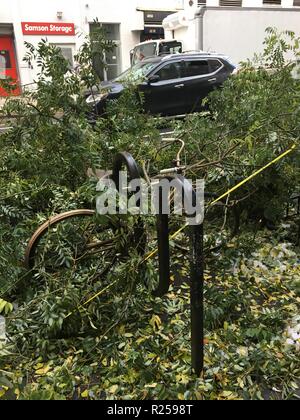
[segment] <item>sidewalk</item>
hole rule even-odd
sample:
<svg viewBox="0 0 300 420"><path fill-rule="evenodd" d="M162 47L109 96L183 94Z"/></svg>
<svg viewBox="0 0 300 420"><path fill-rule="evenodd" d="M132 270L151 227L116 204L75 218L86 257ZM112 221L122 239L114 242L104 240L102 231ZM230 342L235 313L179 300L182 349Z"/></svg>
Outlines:
<svg viewBox="0 0 300 420"><path fill-rule="evenodd" d="M0 110L1 110L4 104L6 98L2 97L0 97Z"/></svg>
<svg viewBox="0 0 300 420"><path fill-rule="evenodd" d="M2 316L0 316L0 341L4 342L6 341L5 330L5 318Z"/></svg>
<svg viewBox="0 0 300 420"><path fill-rule="evenodd" d="M6 131L6 125L7 125L4 119L2 118L0 118L0 134L5 131ZM7 98L1 97L0 98L0 111L1 111L5 102L5 99ZM1 113L0 115L1 117Z"/></svg>
<svg viewBox="0 0 300 420"><path fill-rule="evenodd" d="M8 125L6 121L4 120L6 119L0 118L0 135L5 132L6 132L8 128L7 125ZM5 102L5 99L7 98L0 97L0 111L1 111ZM1 114L0 112L0 116L1 118Z"/></svg>

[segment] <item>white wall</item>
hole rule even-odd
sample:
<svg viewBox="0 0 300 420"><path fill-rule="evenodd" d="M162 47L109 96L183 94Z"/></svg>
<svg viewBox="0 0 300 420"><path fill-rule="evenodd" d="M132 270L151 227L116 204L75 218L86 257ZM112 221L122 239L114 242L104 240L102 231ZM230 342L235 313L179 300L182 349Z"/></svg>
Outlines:
<svg viewBox="0 0 300 420"><path fill-rule="evenodd" d="M36 73L28 68L22 61L25 51L24 40L35 44L39 42L41 36L23 36L21 26L21 21L38 22L71 22L75 24L77 34L82 33L82 37L62 36L48 36L49 42L74 44L77 50L80 46L85 36L89 31L89 25L96 17L101 22L120 24L121 44L121 66L123 70L130 65L129 50L139 42L140 31L144 28L143 10L179 10L183 8L191 20L197 7L197 0L194 0L194 5L190 8L188 0L0 0L0 24L13 24L17 57L22 84L32 83ZM204 16L204 49L216 50L231 55L234 61L238 61L247 57L260 49L264 34L265 26L277 26L281 29L292 29L299 32L300 24L300 13L286 12L275 12L270 6L270 12L258 11L209 10L209 7ZM182 28L175 32L175 37L184 40L184 50L192 50L196 48L196 28L192 20L187 29ZM262 0L243 0L243 6L262 7ZM219 0L207 0L207 6L216 6L219 4ZM294 0L282 0L282 5L286 7L292 6ZM64 13L61 21L57 19L57 11ZM171 37L170 31L166 36Z"/></svg>
<svg viewBox="0 0 300 420"><path fill-rule="evenodd" d="M263 51L263 41L265 37L265 29L270 26L278 28L280 30L294 30L300 37L300 11L268 10L250 10L244 9L225 11L227 10L207 10L204 16L204 50L211 51L216 51L230 56L233 61L237 63L248 58L252 58L255 53L259 53Z"/></svg>
<svg viewBox="0 0 300 420"><path fill-rule="evenodd" d="M293 0L282 0L282 7L293 7Z"/></svg>
<svg viewBox="0 0 300 420"><path fill-rule="evenodd" d="M20 22L70 22L75 24L76 34L82 34L82 37L64 36L49 36L48 40L52 43L65 44L75 44L75 48L78 49L83 41L84 37L89 31L89 23L92 23L95 18L104 23L116 23L120 24L121 45L121 67L123 71L130 66L130 50L140 41L140 33L144 28L144 16L143 11L137 11L138 7L144 10L178 10L183 7L183 0L0 0L0 25L6 23L13 24L14 28L15 42L17 57L22 84L27 84L32 82L36 75L35 71L28 68L22 61L26 50L24 46L25 40L36 45L40 40L42 36L23 36ZM56 19L58 11L63 13L63 18L60 20Z"/></svg>
<svg viewBox="0 0 300 420"><path fill-rule="evenodd" d="M270 7L261 9L262 0L258 0L260 3L260 7L255 9L244 8L214 8L206 7L203 19L203 50L208 51L222 53L230 56L233 61L237 63L253 57L255 53L259 53L263 51L263 43L265 36L265 29L268 27L275 27L279 30L292 30L300 37L300 8L287 9ZM176 30L174 34L175 38L179 40L183 40L184 50L188 50L199 49L199 38L197 29L198 27L197 20L191 19L188 27L182 27Z"/></svg>
<svg viewBox="0 0 300 420"><path fill-rule="evenodd" d="M3 23L10 23L11 21L11 9L9 3L4 0L0 0L0 22Z"/></svg>
<svg viewBox="0 0 300 420"><path fill-rule="evenodd" d="M262 7L263 5L263 0L243 0L243 7Z"/></svg>
<svg viewBox="0 0 300 420"><path fill-rule="evenodd" d="M243 0L242 5L244 7L269 7L269 6L263 4L263 0ZM211 7L215 7L219 6L219 0L206 0L206 6ZM281 6L286 8L291 7L293 7L293 0L281 0ZM184 6L185 10L187 10L191 8L189 4L189 0L184 0ZM197 0L194 0L194 4L192 8L197 8ZM273 7L272 4L270 7Z"/></svg>
<svg viewBox="0 0 300 420"><path fill-rule="evenodd" d="M270 7L267 5L263 4L263 0L243 0L243 6L246 7ZM293 7L293 0L281 0L281 5L282 7L286 8ZM276 6L279 7L281 7L280 6Z"/></svg>
<svg viewBox="0 0 300 420"><path fill-rule="evenodd" d="M45 1L42 3L37 0L10 0L11 4L11 9L12 21L14 25L15 44L19 66L19 69L22 85L32 83L36 76L36 69L29 69L22 59L26 52L24 41L26 41L36 46L43 36L24 36L22 32L21 23L22 21L29 22L70 22L74 23L77 31L82 29L82 22L80 14L80 0L72 0L66 7L62 6L62 2L59 0ZM62 44L66 43L70 44L74 44L77 49L82 41L75 37L71 36L49 36L48 40L52 43ZM62 20L58 20L56 15L58 11L63 11L63 16Z"/></svg>
<svg viewBox="0 0 300 420"><path fill-rule="evenodd" d="M179 10L184 8L184 0L137 0L137 7L142 9L153 10L168 10L172 11ZM127 3L134 1L134 0L126 0L123 2L129 4ZM121 3L122 0L120 0Z"/></svg>
<svg viewBox="0 0 300 420"><path fill-rule="evenodd" d="M94 0L90 1L86 0L78 0L81 4L81 31L88 35L89 30L89 24L96 18L103 23L120 23L121 47L121 66L123 71L130 66L130 51L135 44L139 42L139 31L143 30L144 26L144 16L142 11L137 11L138 0L123 1L117 0ZM85 7L87 3L90 7ZM68 0L65 1L66 4Z"/></svg>

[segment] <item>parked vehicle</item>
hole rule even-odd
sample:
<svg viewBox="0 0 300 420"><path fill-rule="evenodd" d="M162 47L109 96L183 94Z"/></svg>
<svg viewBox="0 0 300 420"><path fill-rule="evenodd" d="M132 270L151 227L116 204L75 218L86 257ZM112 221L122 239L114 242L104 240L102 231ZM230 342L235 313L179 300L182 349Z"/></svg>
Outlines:
<svg viewBox="0 0 300 420"><path fill-rule="evenodd" d="M168 54L183 53L182 42L173 39L171 40L166 40L162 39L160 40L152 40L143 42L136 45L130 52L130 60L132 66L145 59L150 57L157 56L164 54Z"/></svg>
<svg viewBox="0 0 300 420"><path fill-rule="evenodd" d="M124 89L127 81L136 83L139 91L143 93L144 102L143 105L145 111L153 115L168 116L180 115L198 111L202 109L202 101L212 90L220 87L227 78L235 71L235 67L226 56L215 54L195 53L193 54L177 54L145 59L123 73L117 78L109 82L103 82L100 87L100 91L91 95L87 99L87 103L91 105L92 109L92 113L96 116L102 116L105 112L107 101L118 98Z"/></svg>

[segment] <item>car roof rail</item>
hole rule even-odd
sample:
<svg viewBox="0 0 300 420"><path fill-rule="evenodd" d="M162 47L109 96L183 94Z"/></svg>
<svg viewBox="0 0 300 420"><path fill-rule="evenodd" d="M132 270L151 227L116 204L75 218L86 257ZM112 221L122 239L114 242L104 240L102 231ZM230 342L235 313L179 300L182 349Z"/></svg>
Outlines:
<svg viewBox="0 0 300 420"><path fill-rule="evenodd" d="M202 50L186 50L182 52L182 54L193 53L201 54L210 55L211 53L206 52Z"/></svg>
<svg viewBox="0 0 300 420"><path fill-rule="evenodd" d="M159 56L154 54L155 55L147 56L139 60L138 61L138 62L142 62L148 60L161 58Z"/></svg>

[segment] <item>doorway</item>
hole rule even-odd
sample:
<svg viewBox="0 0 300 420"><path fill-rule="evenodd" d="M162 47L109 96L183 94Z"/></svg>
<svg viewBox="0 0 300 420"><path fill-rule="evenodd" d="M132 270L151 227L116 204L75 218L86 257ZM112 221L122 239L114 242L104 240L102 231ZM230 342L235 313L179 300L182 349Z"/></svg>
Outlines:
<svg viewBox="0 0 300 420"><path fill-rule="evenodd" d="M121 72L121 52L120 29L120 24L116 23L100 23L105 32L106 39L113 42L114 46L112 50L105 53L103 58L105 63L105 68L103 68L102 63L98 65L97 74L99 74L102 81L112 80L118 76ZM90 31L97 27L97 24L90 24Z"/></svg>
<svg viewBox="0 0 300 420"><path fill-rule="evenodd" d="M12 36L6 35L0 35L0 79L4 80L7 79L12 79L13 83L17 83L17 87L12 91L9 92L4 89L0 87L0 97L12 95L20 95L20 88L18 74L17 64L14 45L14 40Z"/></svg>

